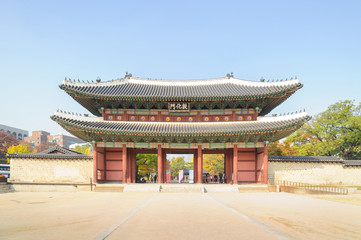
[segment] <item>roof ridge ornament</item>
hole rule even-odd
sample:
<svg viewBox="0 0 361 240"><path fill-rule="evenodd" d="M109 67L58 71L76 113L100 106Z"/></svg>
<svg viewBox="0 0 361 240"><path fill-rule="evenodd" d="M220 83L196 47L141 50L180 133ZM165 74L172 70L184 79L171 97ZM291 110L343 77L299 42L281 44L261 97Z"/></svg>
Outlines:
<svg viewBox="0 0 361 240"><path fill-rule="evenodd" d="M227 73L226 76L228 79L235 77L234 76L232 71L231 73Z"/></svg>
<svg viewBox="0 0 361 240"><path fill-rule="evenodd" d="M132 74L127 72L126 73L124 77L126 79L130 79L132 76Z"/></svg>

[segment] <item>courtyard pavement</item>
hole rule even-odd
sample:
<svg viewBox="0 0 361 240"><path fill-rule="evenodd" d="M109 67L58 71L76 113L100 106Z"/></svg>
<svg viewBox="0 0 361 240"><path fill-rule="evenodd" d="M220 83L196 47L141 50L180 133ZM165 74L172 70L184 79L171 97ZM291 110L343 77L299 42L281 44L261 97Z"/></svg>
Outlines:
<svg viewBox="0 0 361 240"><path fill-rule="evenodd" d="M85 192L17 192L0 194L0 239L131 239L304 239L361 239L361 205L317 198L311 196L282 193L234 193L229 192L201 193L107 193Z"/></svg>

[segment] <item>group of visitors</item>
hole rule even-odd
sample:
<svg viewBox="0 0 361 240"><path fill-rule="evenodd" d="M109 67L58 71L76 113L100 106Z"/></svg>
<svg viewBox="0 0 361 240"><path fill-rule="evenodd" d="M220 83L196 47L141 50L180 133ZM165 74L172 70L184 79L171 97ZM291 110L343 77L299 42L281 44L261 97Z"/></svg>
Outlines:
<svg viewBox="0 0 361 240"><path fill-rule="evenodd" d="M221 184L223 183L227 183L227 177L225 173L222 174L220 171L218 175L217 174L211 175L208 173L206 173L204 177L204 181L202 182L207 183L217 183Z"/></svg>
<svg viewBox="0 0 361 240"><path fill-rule="evenodd" d="M148 181L148 182L153 183L157 183L158 174L154 174L156 175L149 175L149 177L147 177ZM136 183L147 183L147 181L144 176L140 175L137 175L136 179Z"/></svg>
<svg viewBox="0 0 361 240"><path fill-rule="evenodd" d="M150 178L150 182L153 183L157 183L157 180L158 174L153 175L155 176L151 175Z"/></svg>

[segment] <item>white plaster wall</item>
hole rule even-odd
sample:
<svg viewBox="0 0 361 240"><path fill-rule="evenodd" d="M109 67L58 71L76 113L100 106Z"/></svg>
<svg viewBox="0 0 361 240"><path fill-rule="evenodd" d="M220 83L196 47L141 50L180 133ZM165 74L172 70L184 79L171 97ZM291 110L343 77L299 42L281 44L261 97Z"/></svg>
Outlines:
<svg viewBox="0 0 361 240"><path fill-rule="evenodd" d="M9 182L40 183L89 183L92 176L93 170L93 163L92 159L32 159L26 158L22 159L18 158L10 159L10 177Z"/></svg>
<svg viewBox="0 0 361 240"><path fill-rule="evenodd" d="M304 183L317 184L333 185L356 186L361 186L361 166L357 167L344 167L342 163L311 163L305 162L282 162L270 161L268 164L268 171L270 182L274 179L275 180L281 180Z"/></svg>

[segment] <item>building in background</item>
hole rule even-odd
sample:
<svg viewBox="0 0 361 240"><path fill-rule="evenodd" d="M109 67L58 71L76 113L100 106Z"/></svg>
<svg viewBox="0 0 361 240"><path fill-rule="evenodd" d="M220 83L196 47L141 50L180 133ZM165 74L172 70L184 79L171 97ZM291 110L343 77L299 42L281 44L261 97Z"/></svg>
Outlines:
<svg viewBox="0 0 361 240"><path fill-rule="evenodd" d="M32 131L32 136L31 136L24 138L25 143L26 142L28 142L33 146L31 147L36 147L42 144L47 143L47 137L50 136L50 133L45 131L40 130L38 131Z"/></svg>
<svg viewBox="0 0 361 240"><path fill-rule="evenodd" d="M21 129L8 126L0 124L0 131L5 131L5 132L13 134L14 136L15 137L20 140L24 140L24 138L29 136L29 132L26 130Z"/></svg>
<svg viewBox="0 0 361 240"><path fill-rule="evenodd" d="M25 142L29 142L32 146L33 147L37 147L42 144L46 144L48 143L51 145L57 145L68 149L71 144L80 143L84 143L86 142L78 138L61 134L54 135L50 135L50 133L45 131L40 130L38 131L33 131L31 136L24 139Z"/></svg>
<svg viewBox="0 0 361 240"><path fill-rule="evenodd" d="M48 139L49 144L51 144L52 143L65 148L69 148L70 145L78 143L82 143L80 144L86 143L85 141L78 138L61 134L57 134L59 135L52 135L48 136L47 141Z"/></svg>

